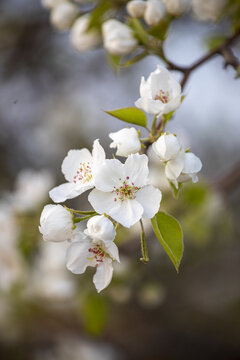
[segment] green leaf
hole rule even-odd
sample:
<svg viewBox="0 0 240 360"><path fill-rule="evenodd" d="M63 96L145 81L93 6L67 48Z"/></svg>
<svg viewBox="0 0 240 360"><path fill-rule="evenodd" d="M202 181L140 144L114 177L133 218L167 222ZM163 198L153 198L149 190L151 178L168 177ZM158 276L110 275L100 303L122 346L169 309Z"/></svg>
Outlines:
<svg viewBox="0 0 240 360"><path fill-rule="evenodd" d="M90 21L88 26L88 30L89 30L96 27L100 28L101 26L102 18L107 11L111 8L111 2L107 0L101 0L94 10L91 13Z"/></svg>
<svg viewBox="0 0 240 360"><path fill-rule="evenodd" d="M181 227L179 223L176 219L166 213L159 211L151 221L156 236L166 252L173 263L178 273L180 263L183 253L184 246L183 245L183 236Z"/></svg>
<svg viewBox="0 0 240 360"><path fill-rule="evenodd" d="M107 53L107 59L109 64L115 72L116 71L118 70L120 66L121 56L111 54L107 52L106 55Z"/></svg>
<svg viewBox="0 0 240 360"><path fill-rule="evenodd" d="M147 119L145 113L139 109L134 107L126 107L128 108L124 108L110 111L104 111L108 114L125 122L145 127L147 126Z"/></svg>
<svg viewBox="0 0 240 360"><path fill-rule="evenodd" d="M166 37L167 35L167 31L169 26L169 22L164 19L160 23L155 26L151 27L148 33L154 37L158 39L163 41Z"/></svg>

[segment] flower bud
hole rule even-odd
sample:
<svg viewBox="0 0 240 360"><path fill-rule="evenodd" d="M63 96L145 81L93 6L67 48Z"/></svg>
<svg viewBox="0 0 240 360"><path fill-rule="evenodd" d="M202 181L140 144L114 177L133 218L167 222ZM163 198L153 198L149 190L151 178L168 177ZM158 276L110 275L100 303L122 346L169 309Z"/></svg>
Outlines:
<svg viewBox="0 0 240 360"><path fill-rule="evenodd" d="M193 12L196 17L198 20L207 21L215 21L218 16L220 15L224 8L227 2L226 0L192 0L192 6Z"/></svg>
<svg viewBox="0 0 240 360"><path fill-rule="evenodd" d="M121 156L127 157L128 155L133 154L139 152L141 148L141 144L139 139L137 130L136 129L132 127L133 128L127 128L121 129L121 130L114 133L110 133L109 136L113 141L110 145L110 148L117 148L117 150L116 155Z"/></svg>
<svg viewBox="0 0 240 360"><path fill-rule="evenodd" d="M56 29L61 30L67 30L70 28L78 14L78 7L72 3L66 1L61 3L57 6L52 9L50 16L50 20L52 24Z"/></svg>
<svg viewBox="0 0 240 360"><path fill-rule="evenodd" d="M148 0L146 5L146 9L144 15L144 19L146 23L150 26L156 25L164 18L166 11L165 7L161 0Z"/></svg>
<svg viewBox="0 0 240 360"><path fill-rule="evenodd" d="M158 156L159 156L162 161L168 161L176 156L180 149L181 148L178 140L177 137L172 134L168 134L164 133L166 134L161 135L157 141L153 143L153 149Z"/></svg>
<svg viewBox="0 0 240 360"><path fill-rule="evenodd" d="M189 9L190 5L190 0L162 0L165 6L166 6L167 12L173 15L180 15L182 14Z"/></svg>
<svg viewBox="0 0 240 360"><path fill-rule="evenodd" d="M83 15L75 21L72 27L70 35L70 40L73 47L80 52L87 51L95 47L100 44L101 40L100 34L94 29L88 30L89 21L90 19L89 15Z"/></svg>
<svg viewBox="0 0 240 360"><path fill-rule="evenodd" d="M73 225L71 213L62 206L60 205L46 205L43 210L40 219L40 223L39 230L43 236L43 240L48 241L59 242L69 240L72 234L72 229Z"/></svg>
<svg viewBox="0 0 240 360"><path fill-rule="evenodd" d="M133 0L129 2L128 1L126 8L129 15L133 17L140 18L144 16L144 14L146 7L146 2L142 0Z"/></svg>
<svg viewBox="0 0 240 360"><path fill-rule="evenodd" d="M116 235L116 232L113 224L106 216L102 215L100 216L95 216L90 219L87 224L87 229L83 232L87 235L93 239L97 241L101 240L104 241L113 241Z"/></svg>
<svg viewBox="0 0 240 360"><path fill-rule="evenodd" d="M124 55L128 54L132 51L137 47L137 41L134 37L130 28L126 25L114 19L111 19L103 23L102 28L103 37L104 41L104 46L108 52L114 55Z"/></svg>

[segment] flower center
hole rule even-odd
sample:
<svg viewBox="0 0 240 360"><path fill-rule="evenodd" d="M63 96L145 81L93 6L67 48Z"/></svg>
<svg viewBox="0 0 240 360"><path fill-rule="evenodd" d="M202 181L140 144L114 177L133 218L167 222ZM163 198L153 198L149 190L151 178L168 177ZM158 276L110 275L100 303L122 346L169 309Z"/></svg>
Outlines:
<svg viewBox="0 0 240 360"><path fill-rule="evenodd" d="M84 163L80 163L80 165L77 171L73 181L76 184L78 182L84 183L89 182L92 178L92 170L90 164L90 162L82 162Z"/></svg>
<svg viewBox="0 0 240 360"><path fill-rule="evenodd" d="M140 188L134 185L134 183L128 184L129 177L127 175L126 180L123 181L122 185L118 188L114 187L114 189L112 192L116 194L116 196L114 199L115 203L118 199L119 200L123 201L127 199L131 199L132 200L136 198L135 194ZM120 178L119 180L121 180Z"/></svg>
<svg viewBox="0 0 240 360"><path fill-rule="evenodd" d="M168 92L166 92L162 90L160 90L158 94L155 96L154 100L159 100L163 103L165 104L169 102L169 96Z"/></svg>
<svg viewBox="0 0 240 360"><path fill-rule="evenodd" d="M102 248L101 248L99 244L95 245L95 246L88 249L89 253L93 254L92 255L92 257L89 257L88 260L94 260L98 263L102 263L105 255L105 253Z"/></svg>

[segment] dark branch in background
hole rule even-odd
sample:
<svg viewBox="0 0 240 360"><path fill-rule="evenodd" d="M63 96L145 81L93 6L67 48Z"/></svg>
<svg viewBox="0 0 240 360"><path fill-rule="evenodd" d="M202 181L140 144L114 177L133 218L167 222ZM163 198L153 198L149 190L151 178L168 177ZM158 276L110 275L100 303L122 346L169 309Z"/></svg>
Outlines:
<svg viewBox="0 0 240 360"><path fill-rule="evenodd" d="M235 56L230 48L240 35L240 29L230 37L228 38L219 46L205 55L188 67L179 66L170 61L164 57L165 62L166 61L169 70L175 70L183 73L183 77L181 83L183 90L192 72L200 66L212 58L217 55L222 55L225 61L225 66L231 65L232 66L237 70L239 69L239 61Z"/></svg>

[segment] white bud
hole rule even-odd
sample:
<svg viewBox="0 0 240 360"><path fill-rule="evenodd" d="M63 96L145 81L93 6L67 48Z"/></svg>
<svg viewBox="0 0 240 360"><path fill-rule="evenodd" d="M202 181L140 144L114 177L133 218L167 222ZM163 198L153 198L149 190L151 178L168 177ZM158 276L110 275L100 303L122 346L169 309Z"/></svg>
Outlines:
<svg viewBox="0 0 240 360"><path fill-rule="evenodd" d="M144 16L144 14L146 7L146 2L142 0L133 0L129 2L128 1L126 8L129 15L133 17L140 18Z"/></svg>
<svg viewBox="0 0 240 360"><path fill-rule="evenodd" d="M128 54L134 50L137 46L138 42L134 37L130 28L126 25L115 19L111 19L103 23L102 28L103 38L104 42L104 46L108 52L114 55L124 55Z"/></svg>
<svg viewBox="0 0 240 360"><path fill-rule="evenodd" d="M164 133L166 134L161 135L157 141L153 143L153 149L158 156L159 156L162 161L168 161L173 158L177 155L181 148L178 140L177 137L172 134L168 134Z"/></svg>
<svg viewBox="0 0 240 360"><path fill-rule="evenodd" d="M193 12L197 19L204 21L215 21L218 16L220 15L224 8L227 2L226 0L192 0L192 6Z"/></svg>
<svg viewBox="0 0 240 360"><path fill-rule="evenodd" d="M68 30L72 25L74 21L78 14L78 8L75 4L64 1L57 6L53 8L50 15L50 19L51 23L56 29L61 30Z"/></svg>
<svg viewBox="0 0 240 360"><path fill-rule="evenodd" d="M121 130L114 133L110 133L109 136L113 141L110 145L110 148L117 148L117 150L116 155L121 156L127 157L128 155L133 154L139 152L141 148L141 144L139 139L137 130L136 129L132 127L133 128L127 128L121 129Z"/></svg>
<svg viewBox="0 0 240 360"><path fill-rule="evenodd" d="M40 219L40 223L39 230L42 234L45 241L61 242L62 241L68 240L71 238L73 225L71 213L62 206L60 205L46 205L43 210Z"/></svg>
<svg viewBox="0 0 240 360"><path fill-rule="evenodd" d="M144 15L144 19L145 21L149 26L156 25L164 18L166 11L165 7L161 0L148 0L147 2L146 9Z"/></svg>
<svg viewBox="0 0 240 360"><path fill-rule="evenodd" d="M191 2L190 0L162 0L166 7L168 13L172 14L173 15L178 15L182 14L188 10L190 6Z"/></svg>
<svg viewBox="0 0 240 360"><path fill-rule="evenodd" d="M83 232L94 240L99 241L99 240L106 241L113 241L116 235L116 232L113 224L106 216L103 215L99 216L95 216L88 220L87 225L87 229Z"/></svg>
<svg viewBox="0 0 240 360"><path fill-rule="evenodd" d="M66 2L66 0L41 0L41 2L43 6L44 7L48 9L52 9L60 4L64 2Z"/></svg>
<svg viewBox="0 0 240 360"><path fill-rule="evenodd" d="M87 51L95 47L101 43L101 35L96 31L98 30L92 29L88 31L88 27L90 19L89 15L83 15L75 21L72 27L70 35L70 40L73 47L77 50L81 52L83 51Z"/></svg>

